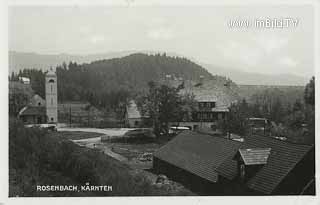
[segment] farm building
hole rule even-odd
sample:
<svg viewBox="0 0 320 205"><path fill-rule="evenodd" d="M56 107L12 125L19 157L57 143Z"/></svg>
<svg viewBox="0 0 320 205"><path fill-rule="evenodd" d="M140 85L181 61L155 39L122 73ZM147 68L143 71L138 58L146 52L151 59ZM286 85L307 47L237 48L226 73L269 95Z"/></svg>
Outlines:
<svg viewBox="0 0 320 205"><path fill-rule="evenodd" d="M59 119L61 122L70 123L88 123L88 122L92 123L103 120L103 113L93 106L88 102L74 101L70 101L68 102L59 103L58 106L58 113Z"/></svg>
<svg viewBox="0 0 320 205"><path fill-rule="evenodd" d="M125 122L126 126L132 128L142 127L146 118L146 117L141 114L134 100L131 100L127 106L126 105Z"/></svg>
<svg viewBox="0 0 320 205"><path fill-rule="evenodd" d="M295 144L266 137L258 136L249 136L245 137L244 142L235 141L220 137L216 137L189 131L184 131L154 153L153 167L156 172L165 174L170 178L180 182L194 191L204 195L267 195L300 194L304 188L314 177L314 147L309 145Z"/></svg>
<svg viewBox="0 0 320 205"><path fill-rule="evenodd" d="M38 124L45 123L47 120L46 109L45 104L45 100L38 95L36 93L30 100L29 104L20 110L18 116L24 123L29 124Z"/></svg>

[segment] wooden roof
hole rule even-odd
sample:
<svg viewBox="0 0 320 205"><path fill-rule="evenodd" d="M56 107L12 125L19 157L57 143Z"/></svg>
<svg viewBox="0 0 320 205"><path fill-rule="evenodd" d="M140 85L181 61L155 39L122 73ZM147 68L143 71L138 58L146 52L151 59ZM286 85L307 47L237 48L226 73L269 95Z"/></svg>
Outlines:
<svg viewBox="0 0 320 205"><path fill-rule="evenodd" d="M237 175L237 162L234 157L240 149L246 164L260 163L264 166L251 178L247 182L248 187L256 191L266 194L271 194L277 188L281 181L285 178L314 146L308 145L296 144L267 137L261 136L249 136L245 137L244 142L239 142L220 137L216 137L189 131L184 131L154 153L154 156L158 158L210 181L216 182L218 174L232 181Z"/></svg>
<svg viewBox="0 0 320 205"><path fill-rule="evenodd" d="M297 144L279 140L268 137L254 135L245 137L245 141L242 146L242 148L258 148L260 147L271 148L267 163L247 182L247 186L252 189L266 194L271 194L277 187L280 183L289 173L305 156L308 152L312 150L313 146L311 145Z"/></svg>
<svg viewBox="0 0 320 205"><path fill-rule="evenodd" d="M251 149L239 149L239 152L243 160L245 165L259 165L266 164L269 156L270 154L271 148L255 148Z"/></svg>
<svg viewBox="0 0 320 205"><path fill-rule="evenodd" d="M141 118L141 115L135 102L136 101L131 100L129 103L129 105L127 107L127 113L128 119L132 119Z"/></svg>
<svg viewBox="0 0 320 205"><path fill-rule="evenodd" d="M43 106L27 106L23 108L22 108L20 112L19 111L19 116L46 116L46 108Z"/></svg>
<svg viewBox="0 0 320 205"><path fill-rule="evenodd" d="M224 164L223 162L229 159L232 159L232 156L237 152L239 147L239 143L231 140L227 140L223 138L213 137L209 135L199 134L194 132L188 131L184 131L154 153L154 156L169 163L182 169L186 170L203 178L212 182L216 182L220 170L228 169L229 164Z"/></svg>

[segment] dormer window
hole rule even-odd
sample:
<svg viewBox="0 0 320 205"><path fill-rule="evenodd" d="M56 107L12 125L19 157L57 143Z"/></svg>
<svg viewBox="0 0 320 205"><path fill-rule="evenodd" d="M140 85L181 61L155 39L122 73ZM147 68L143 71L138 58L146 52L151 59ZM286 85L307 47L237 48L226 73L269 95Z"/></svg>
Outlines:
<svg viewBox="0 0 320 205"><path fill-rule="evenodd" d="M249 149L240 149L235 157L238 163L238 175L239 179L243 182L246 182L247 180L248 179L256 174L260 168L261 168L266 164L267 164L268 159L271 152L271 148L253 148Z"/></svg>

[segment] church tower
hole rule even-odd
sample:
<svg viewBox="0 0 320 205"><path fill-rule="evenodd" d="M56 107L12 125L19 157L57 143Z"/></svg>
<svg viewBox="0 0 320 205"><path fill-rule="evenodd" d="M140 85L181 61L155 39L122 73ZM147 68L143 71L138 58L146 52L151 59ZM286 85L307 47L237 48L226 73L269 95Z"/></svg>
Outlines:
<svg viewBox="0 0 320 205"><path fill-rule="evenodd" d="M58 111L57 92L57 77L55 72L51 68L47 73L45 77L45 83L46 103L46 108L47 122L50 123L57 123L58 121Z"/></svg>

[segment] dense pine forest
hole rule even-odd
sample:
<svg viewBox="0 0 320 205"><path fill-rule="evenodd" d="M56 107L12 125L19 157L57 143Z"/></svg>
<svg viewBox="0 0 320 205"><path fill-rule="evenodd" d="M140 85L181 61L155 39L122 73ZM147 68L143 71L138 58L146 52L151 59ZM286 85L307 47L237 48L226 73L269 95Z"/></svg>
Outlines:
<svg viewBox="0 0 320 205"><path fill-rule="evenodd" d="M76 62L64 63L56 68L58 80L58 99L60 102L71 101L88 101L95 106L104 108L117 106L127 98L143 92L147 89L148 82L153 81L157 82L161 79L164 79L167 74L188 80L197 80L202 76L206 78L211 78L213 77L207 70L200 66L185 58L167 56L166 54L147 55L138 53L124 57L105 60L95 61L89 64L77 64ZM45 72L34 69L24 69L18 73L12 74L10 78L13 80L20 76L29 77L31 81L31 85L34 91L44 98L44 80Z"/></svg>

